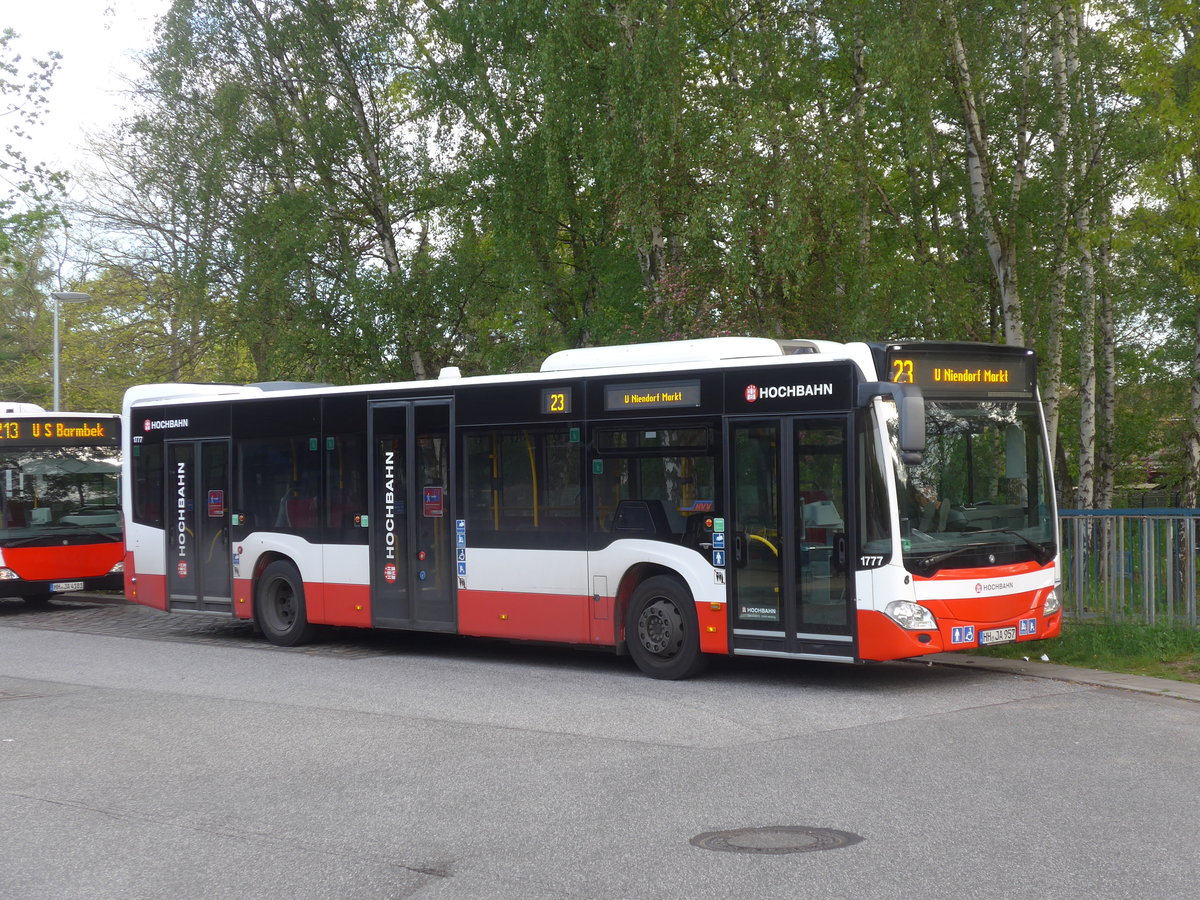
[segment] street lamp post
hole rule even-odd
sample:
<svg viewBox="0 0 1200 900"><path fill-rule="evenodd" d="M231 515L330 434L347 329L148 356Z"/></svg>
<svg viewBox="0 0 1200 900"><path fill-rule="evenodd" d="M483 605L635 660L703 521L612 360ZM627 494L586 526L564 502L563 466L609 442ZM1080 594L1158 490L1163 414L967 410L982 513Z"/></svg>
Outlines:
<svg viewBox="0 0 1200 900"><path fill-rule="evenodd" d="M59 411L60 403L60 357L59 334L59 308L61 303L82 302L92 299L89 294L80 292L53 292L49 295L54 300L53 313L53 411Z"/></svg>

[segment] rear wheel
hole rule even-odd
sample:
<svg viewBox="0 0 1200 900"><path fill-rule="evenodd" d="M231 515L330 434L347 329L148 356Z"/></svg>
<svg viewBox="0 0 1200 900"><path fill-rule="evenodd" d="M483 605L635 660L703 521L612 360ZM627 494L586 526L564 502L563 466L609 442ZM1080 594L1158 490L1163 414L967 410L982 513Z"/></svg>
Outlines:
<svg viewBox="0 0 1200 900"><path fill-rule="evenodd" d="M708 662L699 649L698 627L694 601L683 583L672 576L654 576L637 587L631 599L626 620L626 639L630 654L643 673L659 679L684 679L700 673Z"/></svg>
<svg viewBox="0 0 1200 900"><path fill-rule="evenodd" d="M269 641L280 646L295 646L308 642L315 635L316 627L307 621L303 583L298 571L290 562L280 560L269 564L260 577L256 593L255 608L256 621Z"/></svg>

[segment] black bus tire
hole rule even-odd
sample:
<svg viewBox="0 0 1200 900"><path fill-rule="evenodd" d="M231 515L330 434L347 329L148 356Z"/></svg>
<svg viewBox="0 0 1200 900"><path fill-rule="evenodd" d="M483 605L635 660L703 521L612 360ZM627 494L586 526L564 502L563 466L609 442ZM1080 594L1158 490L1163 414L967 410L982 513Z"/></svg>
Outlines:
<svg viewBox="0 0 1200 900"><path fill-rule="evenodd" d="M697 674L705 668L708 659L700 652L698 624L694 601L685 585L676 577L661 575L648 578L634 590L629 606L626 621L626 641L629 652L639 669L648 676L660 679L685 679Z"/></svg>
<svg viewBox="0 0 1200 900"><path fill-rule="evenodd" d="M303 583L299 573L294 565L288 561L280 560L268 565L259 579L255 597L255 620L268 641L279 646L295 646L308 642L316 632L316 627L307 621Z"/></svg>
<svg viewBox="0 0 1200 900"><path fill-rule="evenodd" d="M29 608L38 609L44 609L49 607L51 595L48 591L44 593L31 594L23 597L24 604Z"/></svg>

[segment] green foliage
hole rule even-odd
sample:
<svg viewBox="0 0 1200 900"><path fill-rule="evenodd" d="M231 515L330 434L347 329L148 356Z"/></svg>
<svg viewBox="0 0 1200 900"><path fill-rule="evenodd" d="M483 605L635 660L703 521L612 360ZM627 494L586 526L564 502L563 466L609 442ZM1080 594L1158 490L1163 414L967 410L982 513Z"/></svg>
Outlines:
<svg viewBox="0 0 1200 900"><path fill-rule="evenodd" d="M1080 7L1051 0L976 5L948 0L384 0L175 0L159 27L138 88L139 107L103 151L104 173L90 210L97 229L112 236L97 281L145 291L144 313L172 337L160 366L177 379L248 370L255 379L297 378L341 382L433 376L443 364L483 373L534 368L546 353L568 346L737 333L853 340L1002 338L1001 295L986 243L988 211L1011 247L1028 339L1046 359L1054 343L1062 348L1062 433L1068 474L1079 437L1078 362L1089 338L1103 351L1080 258L1107 251L1096 289L1111 299L1117 361L1114 451L1127 478L1142 481L1150 456L1180 447L1198 292L1197 120L1195 9L1174 0L1104 0L1068 42L1075 61L1064 96L1054 82L1063 26ZM950 53L953 36L961 38L987 157L991 193L985 210L971 193L962 89ZM43 339L14 313L0 348ZM112 307L140 321L133 295Z"/></svg>

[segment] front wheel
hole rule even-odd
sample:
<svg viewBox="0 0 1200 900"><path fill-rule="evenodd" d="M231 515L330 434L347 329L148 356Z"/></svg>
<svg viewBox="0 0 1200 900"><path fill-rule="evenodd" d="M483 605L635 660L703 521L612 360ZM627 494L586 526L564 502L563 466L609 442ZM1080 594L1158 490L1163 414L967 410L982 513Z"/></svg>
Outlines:
<svg viewBox="0 0 1200 900"><path fill-rule="evenodd" d="M268 565L259 580L255 603L256 620L267 639L272 643L280 646L295 646L308 642L314 635L316 628L307 621L302 578L290 562L279 560Z"/></svg>
<svg viewBox="0 0 1200 900"><path fill-rule="evenodd" d="M49 607L51 594L47 592L42 593L27 595L23 597L24 604L29 608L38 609L44 609Z"/></svg>
<svg viewBox="0 0 1200 900"><path fill-rule="evenodd" d="M654 576L637 587L631 599L626 620L626 639L630 654L643 673L658 679L683 679L698 674L707 665L707 658L700 652L698 626L694 602L685 585L672 576Z"/></svg>

